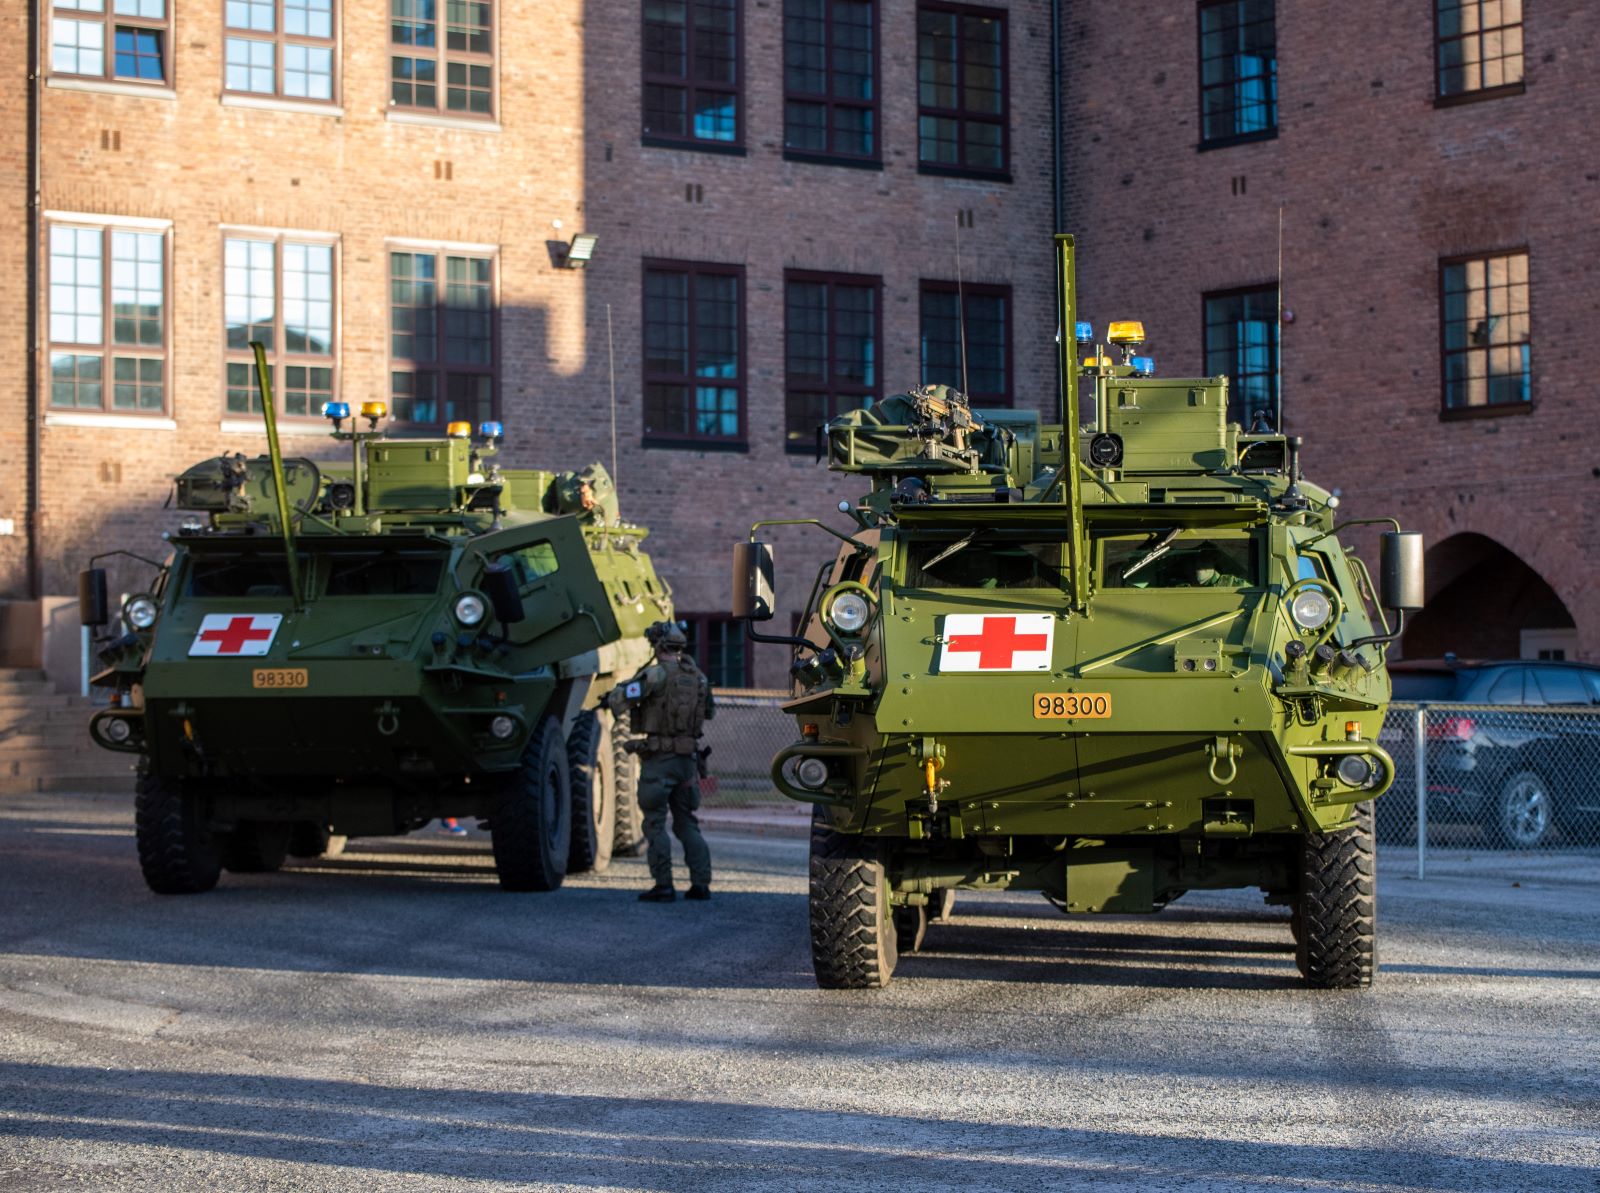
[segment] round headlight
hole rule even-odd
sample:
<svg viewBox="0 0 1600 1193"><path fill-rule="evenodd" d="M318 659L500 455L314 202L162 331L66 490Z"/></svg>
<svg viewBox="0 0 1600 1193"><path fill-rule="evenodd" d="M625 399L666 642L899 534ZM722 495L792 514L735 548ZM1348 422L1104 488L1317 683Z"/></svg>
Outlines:
<svg viewBox="0 0 1600 1193"><path fill-rule="evenodd" d="M508 739L513 735L516 729L516 723L512 717L502 714L493 717L490 723L491 734L498 739Z"/></svg>
<svg viewBox="0 0 1600 1193"><path fill-rule="evenodd" d="M107 739L116 743L124 743L131 737L132 729L128 722L120 716L106 719L104 727L104 732Z"/></svg>
<svg viewBox="0 0 1600 1193"><path fill-rule="evenodd" d="M1331 614L1331 602L1325 593L1315 588L1307 588L1296 595L1291 605L1291 615L1295 623L1305 630L1316 630L1325 625Z"/></svg>
<svg viewBox="0 0 1600 1193"><path fill-rule="evenodd" d="M487 608L484 599L476 594L466 593L457 598L454 607L454 614L461 624L469 627L478 625L484 618Z"/></svg>
<svg viewBox="0 0 1600 1193"><path fill-rule="evenodd" d="M867 623L871 615L871 604L865 596L857 592L845 592L832 601L828 619L836 630L844 634L853 634L859 632Z"/></svg>
<svg viewBox="0 0 1600 1193"><path fill-rule="evenodd" d="M124 615L130 627L137 630L149 629L156 621L158 614L158 607L153 597L141 594L130 598L124 608Z"/></svg>
<svg viewBox="0 0 1600 1193"><path fill-rule="evenodd" d="M1350 754L1342 757L1336 767L1336 775L1343 784L1355 788L1367 787L1374 775L1375 768L1371 760L1363 755Z"/></svg>
<svg viewBox="0 0 1600 1193"><path fill-rule="evenodd" d="M799 762L796 768L796 778L801 785L812 790L820 790L829 779L829 770L827 765L822 759L814 757L806 757Z"/></svg>

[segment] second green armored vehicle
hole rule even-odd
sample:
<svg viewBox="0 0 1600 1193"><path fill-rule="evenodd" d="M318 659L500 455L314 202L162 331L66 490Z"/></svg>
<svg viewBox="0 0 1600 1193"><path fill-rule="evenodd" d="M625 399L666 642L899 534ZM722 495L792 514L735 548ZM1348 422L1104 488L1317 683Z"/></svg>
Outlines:
<svg viewBox="0 0 1600 1193"><path fill-rule="evenodd" d="M633 851L643 839L633 785L637 767L599 700L648 658L645 626L672 615L670 593L641 547L646 531L620 521L611 479L599 464L568 474L498 467L501 424L451 424L445 439L387 438L377 429L385 404L364 405L361 431L344 403L325 410L352 454L346 466L280 457L269 419L270 457L213 457L177 477L176 505L193 513L170 539L171 554L148 590L122 604L123 632L103 643L97 684L110 690L112 706L94 715L90 733L101 747L139 755L136 820L139 855L147 883L158 893L188 893L211 889L221 871L275 871L287 856L335 851L346 837L403 833L445 816L486 820L500 883L511 890L552 890L572 871L604 868L615 846ZM93 567L80 580L85 622L106 624L106 573Z"/></svg>
<svg viewBox="0 0 1600 1193"><path fill-rule="evenodd" d="M751 636L792 643L797 740L774 759L772 780L786 796L815 805L810 866L811 948L820 985L880 987L961 889L1033 889L1070 914L1152 912L1195 888L1258 887L1290 909L1300 971L1314 987L1365 987L1376 969L1372 800L1391 785L1395 765L1376 740L1390 694L1383 653L1393 638L1364 565L1340 540L1335 497L1299 477L1298 440L1227 423L1227 378L1162 379L1137 351L1142 326L1112 323L1103 341L1077 319L1071 240L1058 237L1062 423L1044 426L1032 412L973 412L959 395L936 385L836 419L825 428L830 468L871 479L872 492L841 509L854 523L841 548L815 584L800 637ZM757 526L734 555L734 615L759 621L774 613L772 550ZM1383 607L1420 608L1422 541L1393 525L1383 537ZM1092 391L1093 418L1080 419L1080 387Z"/></svg>

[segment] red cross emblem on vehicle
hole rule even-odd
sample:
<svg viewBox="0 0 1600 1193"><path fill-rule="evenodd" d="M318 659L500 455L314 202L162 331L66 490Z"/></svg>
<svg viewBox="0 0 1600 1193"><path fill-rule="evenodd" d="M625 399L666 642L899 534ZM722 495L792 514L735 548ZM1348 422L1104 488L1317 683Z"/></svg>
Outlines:
<svg viewBox="0 0 1600 1193"><path fill-rule="evenodd" d="M188 653L190 657L213 656L265 656L268 652L283 616L279 614L209 614L204 617Z"/></svg>
<svg viewBox="0 0 1600 1193"><path fill-rule="evenodd" d="M1054 618L1049 614L950 614L945 617L939 667L940 672L970 672L989 671L1024 672L1047 671L1051 668Z"/></svg>

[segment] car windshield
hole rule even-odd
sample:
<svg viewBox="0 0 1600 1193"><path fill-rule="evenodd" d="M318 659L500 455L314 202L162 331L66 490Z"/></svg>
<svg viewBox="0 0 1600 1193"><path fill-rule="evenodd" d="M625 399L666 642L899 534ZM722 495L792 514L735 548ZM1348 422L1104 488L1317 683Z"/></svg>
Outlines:
<svg viewBox="0 0 1600 1193"><path fill-rule="evenodd" d="M924 588L1023 589L1062 589L1065 585L1062 541L976 540L972 534L953 538L914 540L907 546L906 586Z"/></svg>
<svg viewBox="0 0 1600 1193"><path fill-rule="evenodd" d="M1149 535L1108 539L1103 544L1101 583L1106 588L1168 589L1173 588L1244 588L1256 583L1254 540L1246 537L1178 535L1168 530Z"/></svg>

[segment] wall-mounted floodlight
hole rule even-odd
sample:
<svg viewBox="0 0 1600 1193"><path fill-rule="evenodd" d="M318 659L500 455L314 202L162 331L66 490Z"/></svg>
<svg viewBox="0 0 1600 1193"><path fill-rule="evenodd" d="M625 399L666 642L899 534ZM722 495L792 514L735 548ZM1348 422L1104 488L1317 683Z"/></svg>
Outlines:
<svg viewBox="0 0 1600 1193"><path fill-rule="evenodd" d="M579 233L574 235L566 250L562 263L563 267L571 269L579 269L586 268L594 253L598 240L597 234Z"/></svg>

